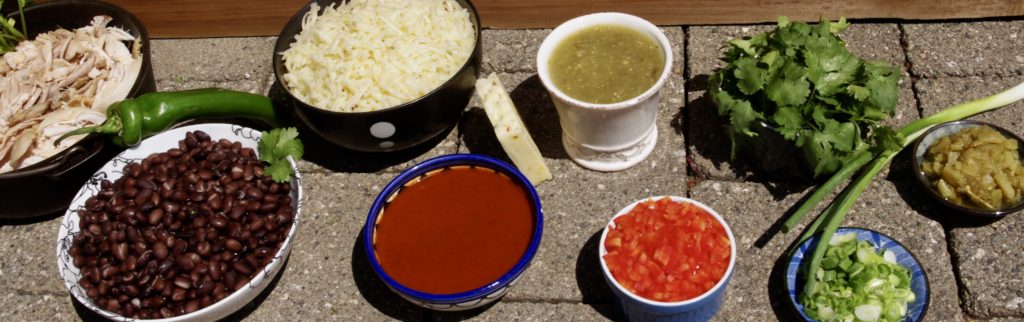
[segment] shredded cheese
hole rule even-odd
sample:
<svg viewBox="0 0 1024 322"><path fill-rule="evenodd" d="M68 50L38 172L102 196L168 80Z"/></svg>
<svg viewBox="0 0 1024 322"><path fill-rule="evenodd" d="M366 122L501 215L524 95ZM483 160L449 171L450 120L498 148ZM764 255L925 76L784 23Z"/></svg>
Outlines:
<svg viewBox="0 0 1024 322"><path fill-rule="evenodd" d="M475 30L469 17L469 12L453 0L352 0L333 7L329 6L318 16L319 6L314 2L310 11L303 17L302 30L288 49L281 54L287 71L283 78L291 93L307 104L329 110L343 112L362 112L383 109L417 99L438 87L453 76L467 61L475 45Z"/></svg>

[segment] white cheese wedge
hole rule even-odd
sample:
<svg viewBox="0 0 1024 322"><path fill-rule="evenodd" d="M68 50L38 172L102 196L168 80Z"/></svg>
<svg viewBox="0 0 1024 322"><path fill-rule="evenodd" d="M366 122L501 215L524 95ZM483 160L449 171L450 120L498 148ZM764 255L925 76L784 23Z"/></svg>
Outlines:
<svg viewBox="0 0 1024 322"><path fill-rule="evenodd" d="M523 123L509 95L495 73L491 73L487 78L478 79L476 83L476 93L480 97L484 109L494 129L496 136L503 148L515 165L529 180L535 186L543 181L552 179L552 175L545 163L539 150Z"/></svg>

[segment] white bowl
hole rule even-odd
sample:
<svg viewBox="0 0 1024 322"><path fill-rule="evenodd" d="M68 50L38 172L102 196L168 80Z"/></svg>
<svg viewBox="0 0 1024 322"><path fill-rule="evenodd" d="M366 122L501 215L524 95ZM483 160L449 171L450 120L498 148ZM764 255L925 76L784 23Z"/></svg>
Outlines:
<svg viewBox="0 0 1024 322"><path fill-rule="evenodd" d="M232 124L199 124L169 130L145 140L138 145L121 153L102 167L81 189L72 201L61 223L58 235L56 251L57 267L65 286L72 296L85 306L98 314L111 320L130 321L135 320L101 308L94 304L79 284L82 276L79 269L72 264L73 259L69 253L74 236L80 232L78 210L84 207L86 200L99 193L102 180L113 181L121 177L124 165L133 161L140 161L151 154L163 152L178 146L178 142L184 138L187 132L201 130L209 135L215 141L222 138L239 142L245 147L257 150L257 143L261 135L260 131ZM291 195L294 214L292 226L273 260L252 278L248 284L225 298L195 312L165 319L145 320L148 321L213 321L228 316L250 302L261 293L279 272L290 251L300 220L303 194L300 175L293 160L289 157L289 162L293 171Z"/></svg>
<svg viewBox="0 0 1024 322"><path fill-rule="evenodd" d="M570 20L558 26L544 39L537 53L537 70L542 83L549 93L559 115L559 120L563 133L562 141L567 154L578 164L586 168L599 171L619 171L634 166L646 158L654 149L658 136L655 124L659 107L661 89L670 75L673 60L670 42L662 31L655 25L641 18L628 14L612 12L605 12L581 16ZM660 46L665 62L658 79L655 84L638 96L621 102L606 104L589 103L571 97L557 88L550 78L548 62L553 51L564 39L582 29L597 25L619 25L636 30L650 37Z"/></svg>

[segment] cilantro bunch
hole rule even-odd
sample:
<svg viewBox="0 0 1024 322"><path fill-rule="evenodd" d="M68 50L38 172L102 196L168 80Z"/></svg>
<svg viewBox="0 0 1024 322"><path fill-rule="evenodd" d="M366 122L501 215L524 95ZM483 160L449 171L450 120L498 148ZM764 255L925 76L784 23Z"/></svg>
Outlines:
<svg viewBox="0 0 1024 322"><path fill-rule="evenodd" d="M898 97L899 70L885 63L860 59L847 50L844 41L836 35L850 25L843 19L833 23L823 19L816 25L789 21L782 16L776 29L751 37L730 40L723 60L728 64L710 78L710 95L717 106L719 114L729 119L734 157L737 151L737 140L756 139L755 127L766 125L799 148L808 164L814 169L814 176L833 173L852 158L855 153L868 148L867 140L873 128L879 127L878 122L892 116Z"/></svg>

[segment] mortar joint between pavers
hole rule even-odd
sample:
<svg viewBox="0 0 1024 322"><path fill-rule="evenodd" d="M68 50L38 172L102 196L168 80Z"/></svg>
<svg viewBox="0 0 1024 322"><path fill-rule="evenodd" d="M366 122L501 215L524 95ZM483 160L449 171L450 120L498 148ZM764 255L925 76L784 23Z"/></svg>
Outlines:
<svg viewBox="0 0 1024 322"><path fill-rule="evenodd" d="M915 108L918 114L918 118L922 118L925 117L923 108L921 104L921 100L919 92L917 88L917 81L920 77L916 73L913 62L911 58L909 47L910 47L908 36L904 24L897 24L897 28L899 31L899 43L904 55L904 64L909 75L910 87L914 100Z"/></svg>

